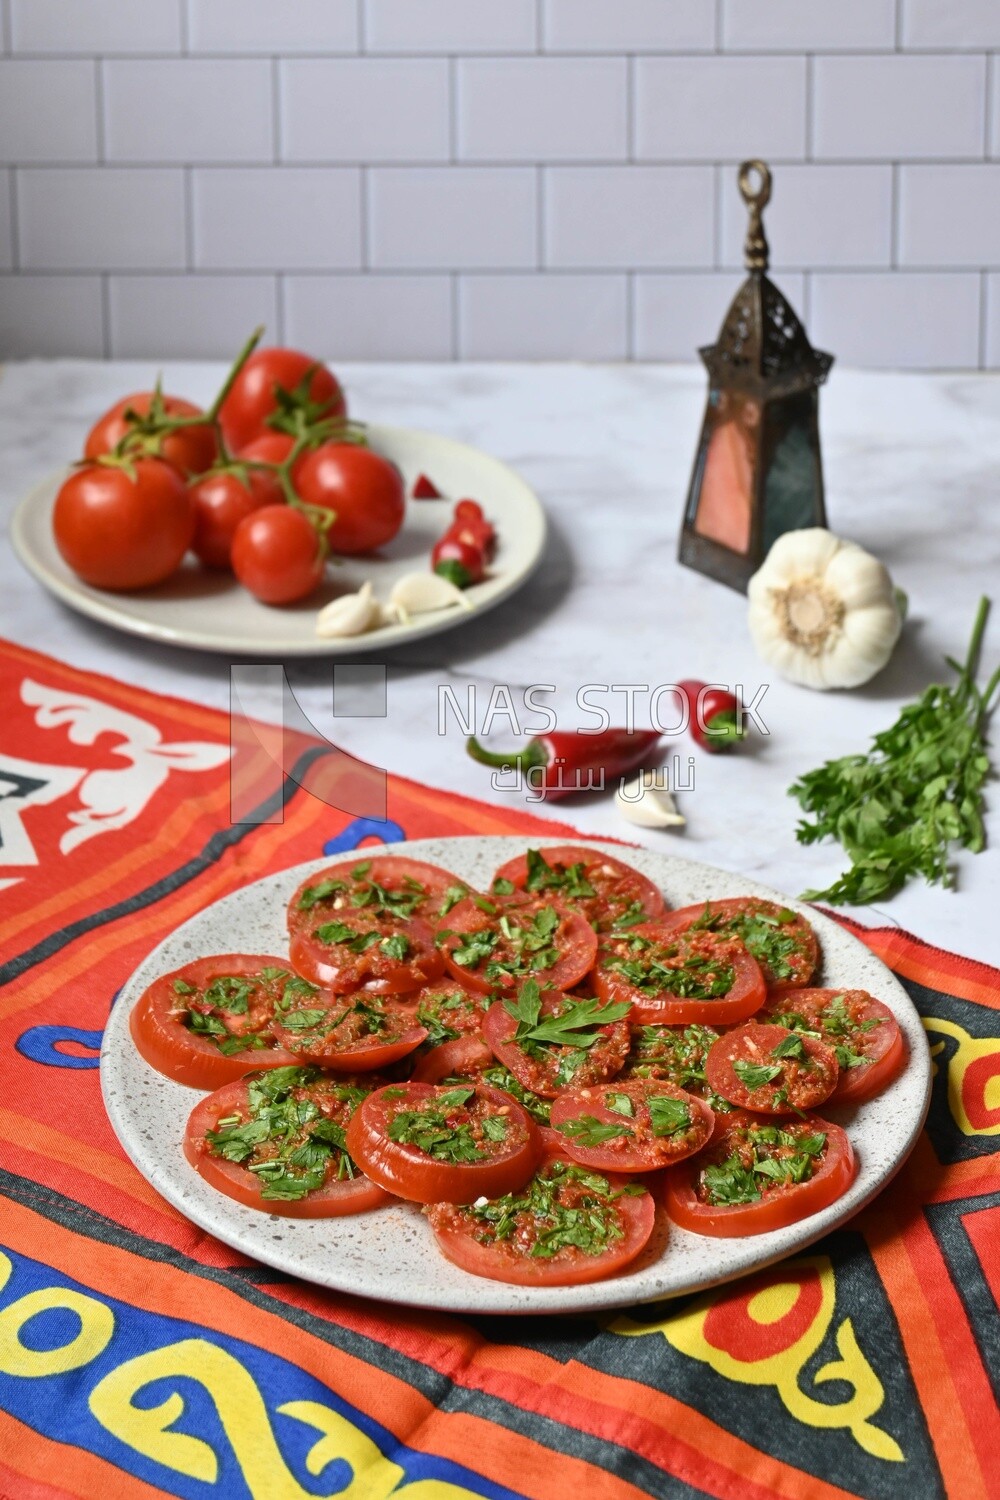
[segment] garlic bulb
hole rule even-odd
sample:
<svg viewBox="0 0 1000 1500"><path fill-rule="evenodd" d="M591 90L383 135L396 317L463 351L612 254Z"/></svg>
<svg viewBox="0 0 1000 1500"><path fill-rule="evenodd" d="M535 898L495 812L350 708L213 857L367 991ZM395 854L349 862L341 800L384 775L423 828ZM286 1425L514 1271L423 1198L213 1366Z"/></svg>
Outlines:
<svg viewBox="0 0 1000 1500"><path fill-rule="evenodd" d="M449 580L433 572L413 572L398 579L390 593L389 608L395 611L401 621L406 622L410 616L457 605L471 611L472 605L461 589Z"/></svg>
<svg viewBox="0 0 1000 1500"><path fill-rule="evenodd" d="M374 598L372 582L365 582L357 593L341 596L333 600L320 611L315 622L315 633L322 638L341 638L361 635L381 623L381 611L378 601Z"/></svg>
<svg viewBox="0 0 1000 1500"><path fill-rule="evenodd" d="M628 821L645 828L679 827L685 825L686 819L678 812L672 795L665 783L665 773L646 771L641 773L626 784L620 784L616 794L616 804L619 811Z"/></svg>
<svg viewBox="0 0 1000 1500"><path fill-rule="evenodd" d="M877 559L852 542L841 539L822 527L787 532L778 538L748 586L750 632L759 656L790 681L816 689L851 688L867 682L887 664L902 628L903 614L888 571Z"/></svg>

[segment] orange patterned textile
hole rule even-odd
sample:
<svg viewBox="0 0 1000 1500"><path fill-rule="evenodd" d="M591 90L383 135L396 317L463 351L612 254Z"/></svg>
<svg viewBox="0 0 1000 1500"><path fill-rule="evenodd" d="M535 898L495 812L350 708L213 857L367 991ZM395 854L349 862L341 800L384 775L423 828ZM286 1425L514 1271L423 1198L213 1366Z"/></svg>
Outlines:
<svg viewBox="0 0 1000 1500"><path fill-rule="evenodd" d="M558 839L572 828L389 777L384 819L345 815L291 780L268 822L230 823L230 728L225 715L71 669L18 647L0 644L0 1060L0 1498L130 1500L148 1496L453 1500L469 1496L559 1500L713 1496L729 1500L886 1500L1000 1496L1000 1319L1000 973L929 947L897 930L852 928L902 979L923 1017L937 1065L931 1114L916 1151L891 1187L851 1223L805 1254L718 1292L596 1317L509 1319L431 1315L333 1294L257 1265L198 1230L157 1194L124 1156L103 1111L96 1064L101 1032L117 991L138 963L169 930L218 897L275 870L373 839L504 833ZM303 766L338 753L302 744Z"/></svg>

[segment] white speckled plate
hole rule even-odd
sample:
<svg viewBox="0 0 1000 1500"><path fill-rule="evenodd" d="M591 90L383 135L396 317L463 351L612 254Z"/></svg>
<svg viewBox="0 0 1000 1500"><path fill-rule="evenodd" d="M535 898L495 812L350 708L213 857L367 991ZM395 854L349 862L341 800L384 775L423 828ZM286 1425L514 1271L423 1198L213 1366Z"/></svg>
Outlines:
<svg viewBox="0 0 1000 1500"><path fill-rule="evenodd" d="M929 1100L930 1060L919 1016L901 985L871 951L831 920L791 900L786 904L806 911L822 942L822 984L868 989L892 1008L911 1052L908 1067L885 1093L857 1109L828 1112L848 1129L858 1157L859 1173L849 1192L827 1209L789 1228L739 1240L712 1240L669 1226L665 1242L623 1275L591 1285L545 1288L512 1287L466 1274L439 1255L429 1228L416 1206L401 1204L352 1218L304 1221L261 1214L214 1191L187 1163L180 1149L186 1118L200 1095L159 1075L135 1052L128 1029L128 1011L154 977L199 957L225 951L286 952L285 904L303 876L337 861L311 862L265 878L220 900L181 926L150 955L124 987L106 1029L101 1058L102 1089L110 1119L127 1153L146 1178L182 1213L224 1242L273 1267L338 1290L405 1304L470 1313L586 1312L667 1297L726 1282L802 1249L851 1217L883 1188L907 1157L922 1127ZM785 901L786 897L749 879L669 855L596 842L658 882L673 908L709 898L753 894ZM527 847L521 838L479 837L416 841L388 849L446 866L474 886L485 889L495 867ZM364 858L379 851L377 846L365 847Z"/></svg>
<svg viewBox="0 0 1000 1500"><path fill-rule="evenodd" d="M451 520L454 501L465 496L479 500L498 532L498 553L486 579L466 592L475 614L496 606L521 587L539 562L545 543L546 523L541 504L526 482L502 462L468 445L437 435L406 429L368 424L370 445L400 466L409 496L416 475L427 473L447 499L407 502L406 521L395 539L373 556L349 558L328 569L324 585L306 601L279 609L260 604L227 573L204 569L190 556L175 576L156 587L122 595L96 589L81 582L62 560L52 537L51 512L65 471L42 482L21 502L11 524L11 540L21 561L44 587L72 608L116 629L176 646L260 657L333 657L378 651L464 625L474 614L457 606L417 615L410 625L385 626L358 637L342 640L319 639L314 633L315 614L332 598L357 590L369 578L383 603L399 576L428 568L431 549Z"/></svg>

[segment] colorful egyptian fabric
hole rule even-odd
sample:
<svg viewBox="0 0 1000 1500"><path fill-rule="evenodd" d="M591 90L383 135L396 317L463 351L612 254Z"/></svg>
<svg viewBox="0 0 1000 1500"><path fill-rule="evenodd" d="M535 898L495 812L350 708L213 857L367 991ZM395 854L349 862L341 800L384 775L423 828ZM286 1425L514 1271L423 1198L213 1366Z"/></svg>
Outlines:
<svg viewBox="0 0 1000 1500"><path fill-rule="evenodd" d="M900 976L923 1016L937 1067L930 1119L913 1155L890 1188L849 1225L793 1260L716 1292L599 1317L495 1319L432 1315L336 1295L255 1264L199 1231L155 1192L123 1155L102 1108L96 1060L103 1027L120 985L164 934L217 897L282 867L372 840L483 833L572 834L568 828L372 773L314 741L293 745L283 794L274 795L274 756L232 741L225 716L86 674L15 647L4 647L0 678L0 1059L0 1495L15 1500L133 1500L151 1496L456 1500L460 1497L631 1500L641 1497L810 1500L983 1499L1000 1493L1000 1337L996 1303L1000 1292L1000 974L888 929L857 932ZM350 789L338 813L324 798L331 786ZM231 821L231 769L244 814Z"/></svg>

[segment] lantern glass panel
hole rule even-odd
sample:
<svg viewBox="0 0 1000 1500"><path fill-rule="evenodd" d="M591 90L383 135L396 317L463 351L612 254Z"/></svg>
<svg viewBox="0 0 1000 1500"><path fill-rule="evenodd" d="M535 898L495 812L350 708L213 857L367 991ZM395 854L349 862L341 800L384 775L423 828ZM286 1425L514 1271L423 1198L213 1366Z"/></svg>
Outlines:
<svg viewBox="0 0 1000 1500"><path fill-rule="evenodd" d="M759 452L761 407L758 401L742 393L712 390L706 418L703 468L692 521L695 532L728 548L735 553L746 555L750 549L755 481Z"/></svg>
<svg viewBox="0 0 1000 1500"><path fill-rule="evenodd" d="M774 541L786 531L825 524L825 517L818 440L818 398L816 390L808 390L765 403L764 409L762 511L762 556L766 556Z"/></svg>

